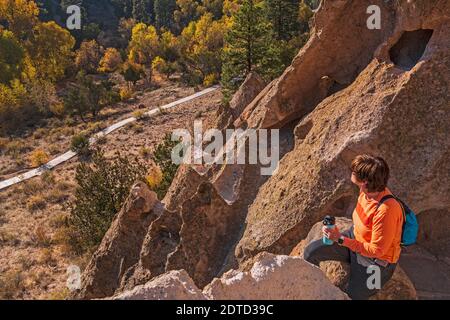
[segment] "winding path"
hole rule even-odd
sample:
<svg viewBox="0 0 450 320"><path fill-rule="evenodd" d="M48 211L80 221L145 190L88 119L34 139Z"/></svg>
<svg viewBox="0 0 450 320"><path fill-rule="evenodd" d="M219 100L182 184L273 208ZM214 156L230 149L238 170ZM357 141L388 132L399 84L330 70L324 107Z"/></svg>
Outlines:
<svg viewBox="0 0 450 320"><path fill-rule="evenodd" d="M0 191L11 186L27 180L40 175L44 172L51 169L69 160L77 155L77 153L72 151L67 151L67 152L59 156L40 167L0 182ZM216 90L218 90L219 86L213 86L189 96L152 110L145 113L147 116L152 117L160 114L162 110L167 110L205 95ZM97 133L89 140L90 144L95 143L100 137L105 136L120 128L124 127L128 124L137 120L135 117L130 117L112 125Z"/></svg>

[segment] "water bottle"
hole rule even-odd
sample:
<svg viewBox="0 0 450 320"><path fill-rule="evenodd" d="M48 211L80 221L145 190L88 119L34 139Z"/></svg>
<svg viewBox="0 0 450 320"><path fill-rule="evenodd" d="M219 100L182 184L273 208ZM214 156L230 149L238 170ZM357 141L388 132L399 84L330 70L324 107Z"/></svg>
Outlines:
<svg viewBox="0 0 450 320"><path fill-rule="evenodd" d="M323 225L327 227L328 229L332 229L335 228L335 217L331 216L326 216L323 221ZM333 243L333 241L324 236L323 237L323 243L326 245L332 245Z"/></svg>

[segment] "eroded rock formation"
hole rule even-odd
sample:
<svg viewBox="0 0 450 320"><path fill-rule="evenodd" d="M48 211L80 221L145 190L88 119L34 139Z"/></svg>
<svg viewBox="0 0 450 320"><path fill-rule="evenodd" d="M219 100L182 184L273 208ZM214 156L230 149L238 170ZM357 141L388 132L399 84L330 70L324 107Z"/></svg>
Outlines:
<svg viewBox="0 0 450 320"><path fill-rule="evenodd" d="M382 155L391 166L390 188L417 213L421 226L418 248L430 250L433 254L405 253L405 268L399 270L391 283L392 287L378 298L411 298L415 292L406 279L411 278L421 297L429 298L450 296L445 287L445 275L450 272L450 233L450 187L449 183L450 158L450 2L443 0L358 1L346 0L324 0L315 15L311 38L283 74L265 87L257 79L254 90L248 87L251 77L247 79L231 105L216 123L221 130L232 127L247 128L280 128L282 147L278 171L268 179L261 176L258 166L225 164L208 167L181 167L163 203L154 207L155 215L127 228L138 228L137 237L120 248L119 240L126 239L114 224L85 272L82 297L106 297L126 291L124 298L165 298L156 293L161 283L168 283L176 292L166 297L184 297L192 291L196 298L227 297L239 298L254 292L253 298L269 297L259 290L250 267L260 252L288 255L298 243L306 243L312 227L327 214L348 218L354 207L358 190L350 182L349 164L355 155L365 153ZM285 284L285 291L274 291L274 298L326 298L342 294L336 287L325 285L331 296L322 296L313 288L300 296L294 284L277 272L295 266L319 277L320 270L310 271L311 266L298 258L284 258L263 255L271 275L260 288L271 289L272 277ZM414 259L427 262L426 267L431 269L438 265L440 274L429 282L444 283L428 286L420 281ZM343 287L347 270L341 265L326 263L322 268L336 286ZM381 30L369 30L366 25L368 5L377 5L381 8L382 26ZM198 289L193 286L181 269L185 270ZM106 269L110 275L104 277L100 271ZM200 295L199 290L208 284Z"/></svg>
<svg viewBox="0 0 450 320"><path fill-rule="evenodd" d="M145 183L139 182L132 187L130 195L126 201L124 206L117 216L103 239L101 244L91 259L83 274L82 281L83 285L81 290L75 294L75 297L81 299L89 299L100 298L114 294L115 291L127 269L138 261L142 243L147 231L148 226L158 216L154 207L160 207L156 194L148 188Z"/></svg>
<svg viewBox="0 0 450 320"><path fill-rule="evenodd" d="M177 299L194 300L266 300L279 299L302 300L345 300L349 298L341 291L330 283L318 268L297 257L279 256L267 253L262 253L253 259L253 263L248 270L230 270L220 278L215 279L201 292L184 270L178 271L171 271L156 278L143 285L137 286L133 290L124 292L113 297L112 299L157 300Z"/></svg>
<svg viewBox="0 0 450 320"><path fill-rule="evenodd" d="M419 216L440 210L440 224L448 227L450 223L449 174L450 170L449 101L450 74L449 1L403 1L395 2L373 1L382 8L383 30L368 30L365 25L367 1L324 1L316 17L315 31L309 43L303 48L290 67L257 105L247 119L249 126L277 127L295 117L301 117L308 113L300 122L295 130L296 146L281 160L278 172L263 185L249 210L246 231L235 253L242 261L262 251L287 253L308 234L310 228L326 214L345 216L352 212L356 191L349 178L349 166L352 158L359 153L381 154L391 166L390 186L393 192L406 201ZM395 51L409 52L416 42L429 39L428 43L422 44L424 51L414 66L405 68L390 61L390 52L406 32L418 32L414 30L433 30L430 39L419 32L415 41L402 41L403 48ZM315 97L320 80L326 75L348 86L321 101L325 97Z"/></svg>

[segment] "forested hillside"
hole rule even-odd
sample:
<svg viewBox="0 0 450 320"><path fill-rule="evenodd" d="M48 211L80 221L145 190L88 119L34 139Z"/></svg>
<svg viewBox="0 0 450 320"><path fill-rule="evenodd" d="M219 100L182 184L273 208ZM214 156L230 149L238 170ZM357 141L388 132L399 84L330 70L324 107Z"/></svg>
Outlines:
<svg viewBox="0 0 450 320"><path fill-rule="evenodd" d="M52 117L80 117L83 121L88 117L95 117L104 106L129 99L137 88L151 88L152 79L155 74L168 78L172 78L191 86L203 85L207 86L221 82L229 92L235 90L249 72L255 70L268 80L280 75L298 50L307 40L309 33L309 21L318 1L290 0L204 0L200 1L186 0L44 0L40 1L18 0L0 0L0 130L3 135L17 134L24 126L35 127L41 119ZM81 30L66 30L67 7L75 4L81 8L82 16Z"/></svg>

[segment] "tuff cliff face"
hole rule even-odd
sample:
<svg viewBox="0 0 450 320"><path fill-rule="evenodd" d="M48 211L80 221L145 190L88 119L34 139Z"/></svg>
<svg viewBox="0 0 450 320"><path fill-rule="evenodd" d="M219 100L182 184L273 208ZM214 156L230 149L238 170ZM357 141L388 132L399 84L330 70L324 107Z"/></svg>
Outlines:
<svg viewBox="0 0 450 320"><path fill-rule="evenodd" d="M311 227L326 215L350 216L358 192L350 183L348 169L351 159L359 153L381 154L391 166L390 189L410 205L417 213L421 224L420 246L430 251L439 262L443 272L450 272L450 247L441 244L449 243L450 211L449 185L450 161L450 3L445 0L354 1L350 0L324 0L316 14L311 38L282 76L263 88L259 79L249 75L228 109L221 110L217 123L220 127L281 128L281 159L277 173L268 178L261 176L258 166L225 164L208 167L181 167L166 198L153 206L151 218L140 221L139 230L146 229L145 233L137 237L130 252L108 249L109 243L127 241L127 234L121 233L106 237L90 265L95 266L85 270L83 288L77 298L100 298L122 294L121 298L134 297L155 298L153 290L165 283L171 286L181 281L183 292L191 290L196 298L205 298L200 289L228 280L213 280L231 269L242 269L261 252L266 251L279 255L288 254L299 242L307 237ZM406 276L402 272L380 298L416 298ZM366 25L368 6L376 4L381 8L382 26L381 30L369 30ZM430 288L421 283L413 283L427 297L446 297L445 282L441 287ZM415 256L407 254L404 271L414 276L414 257L430 263L426 255ZM112 269L117 270L111 283L95 280ZM304 272L310 275L317 270L305 268ZM110 264L99 264L106 255ZM186 274L173 270L185 270L191 280L186 280ZM439 291L437 295L430 294L429 290ZM236 297L228 293L222 297ZM258 86L258 90L247 89Z"/></svg>
<svg viewBox="0 0 450 320"><path fill-rule="evenodd" d="M277 82L246 120L250 124L273 127L281 125L293 117L301 116L315 105L314 110L301 120L295 131L296 147L281 160L279 171L263 185L249 210L246 231L238 246L237 255L243 260L259 251L287 252L307 234L312 225L327 213L346 216L353 208L355 191L349 180L349 163L355 155L366 152L383 155L391 166L392 177L390 183L391 189L414 208L426 227L429 215L437 216L437 211L449 210L449 186L447 182L450 170L449 136L450 120L449 115L450 57L449 23L450 3L446 1L420 1L378 2L382 10L383 27L381 31L368 30L365 25L364 1L324 1L324 10L317 12L315 33L308 45L298 55L291 66ZM337 79L339 83L346 83L347 87L333 94L318 104L302 98L297 100L303 91L317 93L323 79ZM306 72L302 68L310 68L311 49L318 61L328 61L328 65ZM351 34L363 35L364 41L349 40L349 32L343 32L341 26L357 26ZM440 214L441 226L449 226L448 214ZM325 13L333 18L322 21ZM345 53L342 58L340 52L345 49Z"/></svg>

